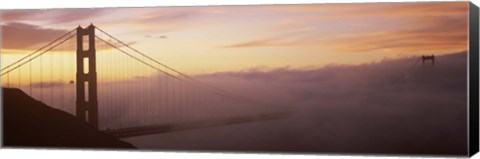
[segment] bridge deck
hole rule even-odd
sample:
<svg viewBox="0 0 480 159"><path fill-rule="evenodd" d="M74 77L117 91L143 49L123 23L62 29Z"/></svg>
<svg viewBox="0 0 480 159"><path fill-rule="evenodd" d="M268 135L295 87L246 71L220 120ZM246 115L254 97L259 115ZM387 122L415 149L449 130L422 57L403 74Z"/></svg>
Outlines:
<svg viewBox="0 0 480 159"><path fill-rule="evenodd" d="M128 128L114 129L107 130L101 131L106 134L112 135L119 138L125 138L139 136L162 133L188 130L202 128L220 126L230 125L237 124L262 121L278 119L285 117L289 114L284 112L282 113L277 113L265 114L246 116L234 117L219 119L214 119L195 121L187 122L169 123L154 125L145 126Z"/></svg>

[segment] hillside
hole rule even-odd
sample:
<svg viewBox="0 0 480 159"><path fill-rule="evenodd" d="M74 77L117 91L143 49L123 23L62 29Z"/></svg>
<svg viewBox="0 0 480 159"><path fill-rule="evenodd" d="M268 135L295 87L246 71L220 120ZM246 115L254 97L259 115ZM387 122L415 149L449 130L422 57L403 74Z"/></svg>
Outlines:
<svg viewBox="0 0 480 159"><path fill-rule="evenodd" d="M135 148L134 146L126 142L117 139L111 136L103 134L87 123L67 113L50 107L39 101L32 98L19 89L9 88L3 88L3 94L4 104L3 102L4 126L4 141L3 145L7 147L29 147L82 148Z"/></svg>

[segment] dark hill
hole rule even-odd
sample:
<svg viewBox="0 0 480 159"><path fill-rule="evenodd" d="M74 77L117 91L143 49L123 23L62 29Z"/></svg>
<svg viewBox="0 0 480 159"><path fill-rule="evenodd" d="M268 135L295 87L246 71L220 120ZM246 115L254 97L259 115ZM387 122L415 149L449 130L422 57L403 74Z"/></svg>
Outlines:
<svg viewBox="0 0 480 159"><path fill-rule="evenodd" d="M4 123L4 141L3 145L7 147L31 147L82 148L135 148L134 146L126 142L119 140L112 136L104 134L99 131L85 122L67 113L50 107L39 101L32 98L19 89L9 88L3 88L3 97L4 101L3 105Z"/></svg>

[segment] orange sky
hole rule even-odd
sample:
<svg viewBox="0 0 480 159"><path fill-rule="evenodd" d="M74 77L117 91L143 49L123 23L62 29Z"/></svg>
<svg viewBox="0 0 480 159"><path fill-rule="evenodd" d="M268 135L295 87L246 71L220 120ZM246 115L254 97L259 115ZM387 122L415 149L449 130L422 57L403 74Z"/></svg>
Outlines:
<svg viewBox="0 0 480 159"><path fill-rule="evenodd" d="M443 54L467 50L467 30L468 2L439 2L437 3L381 3L347 4L291 5L188 7L124 8L90 9L19 10L2 11L1 19L2 29L2 68L54 39L60 35L80 25L85 26L92 23L120 39L133 44L133 47L160 61L188 74L198 74L225 71L240 71L254 68L261 69L271 69L281 67L288 67L292 69L301 69L322 67L329 64L355 64L368 63L386 58L397 58L425 54ZM68 55L63 54L53 58L66 59ZM104 63L109 63L112 61L98 61Z"/></svg>

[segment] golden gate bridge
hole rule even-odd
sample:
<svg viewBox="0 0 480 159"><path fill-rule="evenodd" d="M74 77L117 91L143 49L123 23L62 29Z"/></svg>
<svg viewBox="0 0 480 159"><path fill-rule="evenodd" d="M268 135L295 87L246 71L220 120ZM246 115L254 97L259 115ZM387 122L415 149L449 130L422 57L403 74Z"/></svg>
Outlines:
<svg viewBox="0 0 480 159"><path fill-rule="evenodd" d="M32 53L12 61L1 70L2 86L19 88L32 97L50 106L72 114L85 121L102 132L119 137L128 137L205 127L226 125L274 119L284 116L289 112L289 106L269 103L230 92L208 84L181 72L159 61L136 49L103 30L92 24L85 28L80 26L65 33Z"/></svg>

